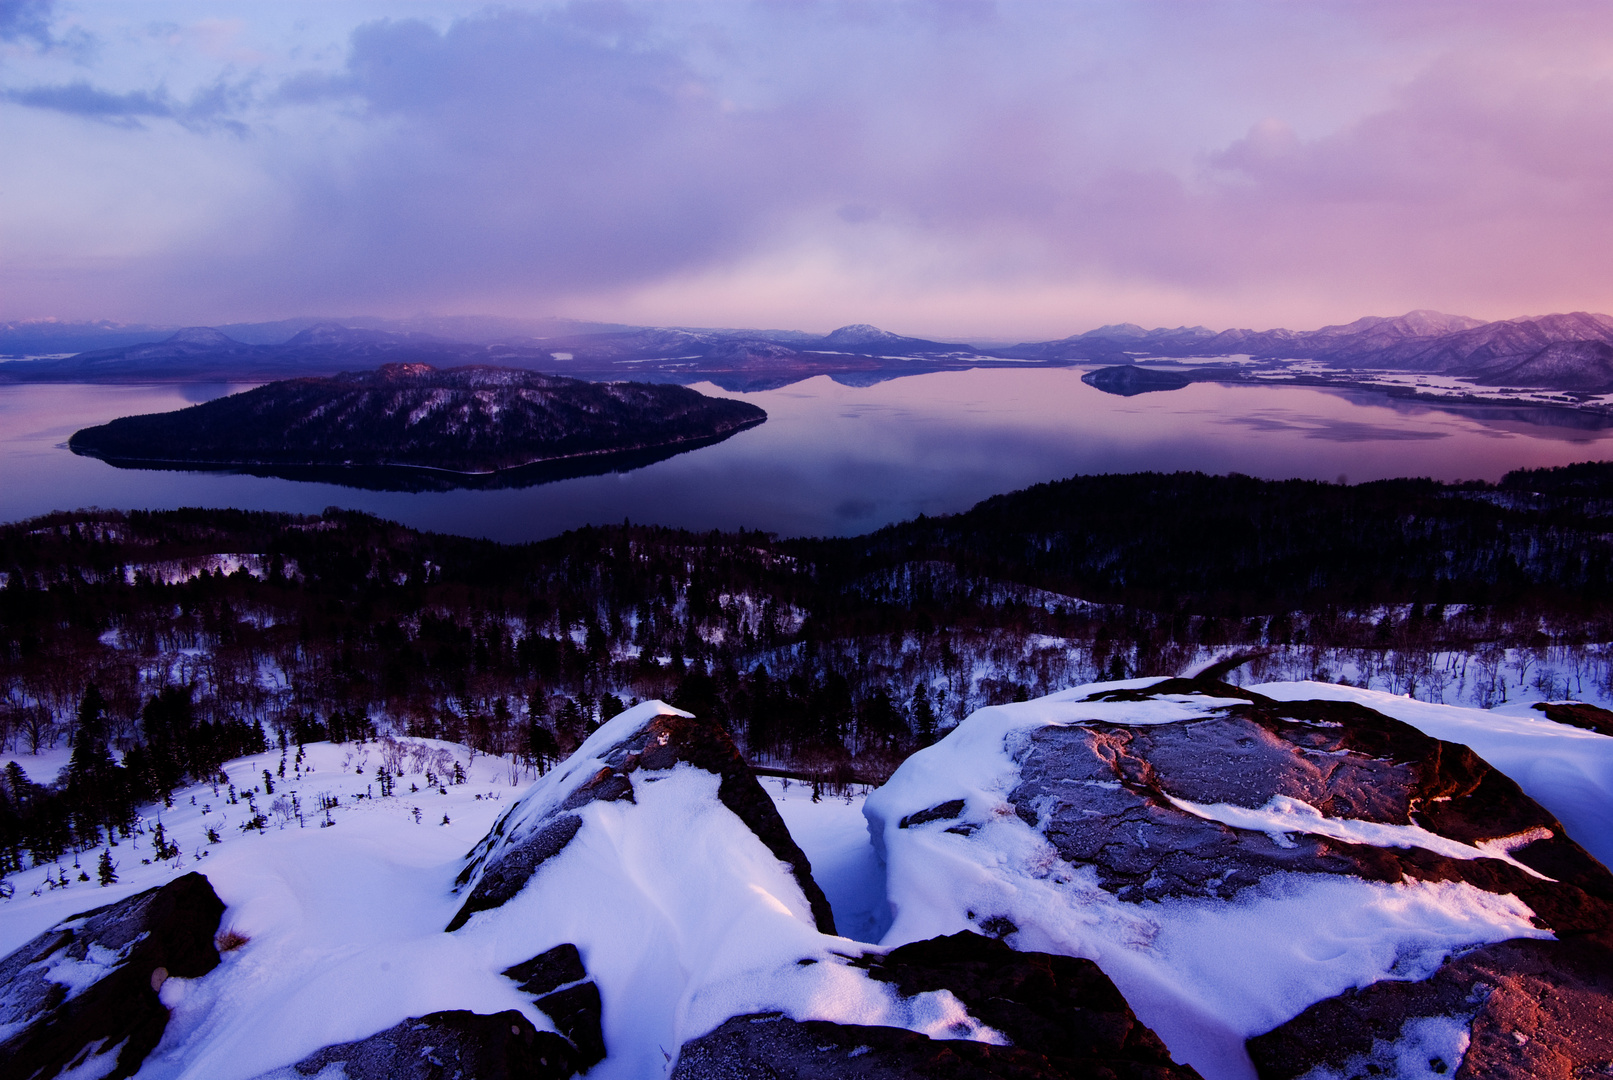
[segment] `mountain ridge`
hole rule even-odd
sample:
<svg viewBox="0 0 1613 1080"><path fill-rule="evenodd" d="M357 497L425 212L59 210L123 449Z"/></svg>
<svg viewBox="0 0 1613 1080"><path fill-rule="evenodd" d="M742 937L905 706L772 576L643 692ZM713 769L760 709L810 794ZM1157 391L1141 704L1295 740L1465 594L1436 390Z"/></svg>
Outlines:
<svg viewBox="0 0 1613 1080"><path fill-rule="evenodd" d="M712 381L731 391L770 389L819 374L858 384L928 371L995 365L1131 364L1139 360L1244 359L1269 366L1294 361L1321 363L1341 373L1384 371L1450 376L1481 386L1522 386L1584 394L1613 393L1613 366L1604 348L1613 348L1613 316L1580 311L1488 321L1419 308L1397 316L1369 316L1312 330L1142 326L1119 322L1060 339L1023 342L996 350L897 334L866 323L847 324L821 336L801 331L682 327L506 320L494 334L491 322L400 321L381 327L378 320L289 320L279 326L291 334L277 343L250 342L214 327L183 327L159 340L126 342L69 356L16 361L0 365L0 382L105 382L159 380L257 381L297 375L320 376L382 363L485 364L609 381L625 378L667 382ZM6 348L7 332L17 324L0 324L0 349ZM240 332L257 338L255 327Z"/></svg>

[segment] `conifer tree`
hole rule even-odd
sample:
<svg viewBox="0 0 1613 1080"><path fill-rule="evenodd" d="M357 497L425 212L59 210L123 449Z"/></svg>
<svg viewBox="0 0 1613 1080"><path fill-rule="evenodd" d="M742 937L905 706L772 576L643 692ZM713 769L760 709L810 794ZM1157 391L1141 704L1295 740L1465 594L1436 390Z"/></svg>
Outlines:
<svg viewBox="0 0 1613 1080"><path fill-rule="evenodd" d="M919 685L915 689L912 706L912 713L915 733L920 746L927 746L933 743L936 735L936 718L926 690L923 686Z"/></svg>
<svg viewBox="0 0 1613 1080"><path fill-rule="evenodd" d="M73 736L74 745L68 768L67 794L79 837L98 837L103 825L109 832L128 816L122 772L108 749L105 713L107 704L97 685L91 682L86 688L77 714Z"/></svg>
<svg viewBox="0 0 1613 1080"><path fill-rule="evenodd" d="M106 847L103 851L98 864L98 875L100 886L106 887L117 882L116 865L111 858L110 849Z"/></svg>

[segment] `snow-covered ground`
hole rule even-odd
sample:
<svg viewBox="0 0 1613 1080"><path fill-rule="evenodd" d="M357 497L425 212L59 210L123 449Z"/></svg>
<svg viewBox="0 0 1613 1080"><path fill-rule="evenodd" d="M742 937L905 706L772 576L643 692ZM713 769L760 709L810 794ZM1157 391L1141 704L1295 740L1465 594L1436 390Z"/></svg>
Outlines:
<svg viewBox="0 0 1613 1080"><path fill-rule="evenodd" d="M109 903L193 870L204 873L227 906L221 926L248 939L204 979L169 979L162 996L175 1012L163 1042L140 1070L140 1078L244 1079L286 1065L325 1045L364 1037L408 1017L443 1009L524 1010L542 1029L552 1026L500 971L562 938L580 942L605 996L612 1057L594 1076L658 1075L683 1036L684 1020L749 1007L840 1001L848 1015L938 1030L968 1019L955 1004L937 999L914 1009L836 963L801 969L795 962L836 942L768 897L792 890L787 878L755 888L723 888L719 876L780 877L770 854L711 798L681 789L708 776L684 768L641 791L639 812L622 817L617 804L602 805L612 841L579 844L566 873L516 899L506 920L483 916L456 934L443 933L465 896L451 891L466 854L532 785L530 774L513 783L510 762L432 740L400 740L405 774L392 797L380 798L375 776L383 744L309 744L300 770L292 747L281 779L279 750L232 761L224 767L238 794L232 805L228 785L196 784L174 793L172 808L146 807L140 834L112 849L119 881L107 888L96 884L96 851L12 875L15 897L0 904L0 956L74 913ZM810 786L770 779L765 785L810 858L847 937L874 942L888 923L882 872L870 847L861 795L812 797ZM53 780L69 755L61 750L18 758L35 781ZM714 906L702 913L679 908L679 892L699 908L713 897L751 897L751 910ZM180 856L154 861L154 833L158 820ZM656 960L685 976L695 994L665 985ZM702 821L685 820L680 807L708 804L719 811ZM760 868L735 855L747 841L762 853ZM255 808L268 819L267 829L241 831ZM454 763L466 772L465 784L450 782ZM320 801L335 798L326 827ZM569 895L583 879L593 884L585 895ZM265 768L274 783L273 795L263 792ZM294 794L303 817L287 816ZM442 783L428 787L427 767ZM46 886L66 873L66 887Z"/></svg>
<svg viewBox="0 0 1613 1080"><path fill-rule="evenodd" d="M270 952L316 956L327 939L346 953L382 948L400 934L440 932L455 904L445 895L463 856L527 782L512 788L508 761L470 753L465 747L428 740L402 740L405 744L440 751L465 769L466 783L426 787L424 772L410 773L410 758L393 797L374 799L381 744L309 744L299 779L292 746L284 780L277 776L280 750L234 760L223 767L239 794L232 806L227 785L198 784L176 791L171 809L156 803L144 809L140 834L112 849L118 883L103 888L95 882L98 852L84 852L76 868L72 857L11 875L15 897L0 904L0 953L7 953L68 915L112 902L194 870L204 873L228 907L224 922L259 944L225 963ZM68 754L59 750L40 758L12 755L34 779L53 778ZM159 821L180 855L167 861L155 861L154 832ZM255 805L266 820L266 828L243 831ZM321 796L339 800L322 828ZM44 881L65 871L66 887L48 888ZM264 769L270 770L275 794L262 793ZM302 824L288 814L294 794L303 814ZM429 911L410 906L421 896L434 898Z"/></svg>
<svg viewBox="0 0 1613 1080"><path fill-rule="evenodd" d="M813 875L831 904L839 934L861 942L878 943L890 928L891 916L885 892L884 870L873 848L863 810L865 794L838 796L825 794L814 803L810 784L765 777L761 782L772 797L790 831L811 862Z"/></svg>
<svg viewBox="0 0 1613 1080"><path fill-rule="evenodd" d="M146 807L141 835L112 849L119 882L104 889L94 882L97 852L11 875L15 897L0 903L0 956L67 917L199 869L227 905L222 925L247 939L203 979L169 979L162 996L175 1012L163 1041L138 1074L141 1080L242 1080L296 1061L321 1046L364 1037L408 1017L442 1009L521 1010L543 1029L552 1026L499 971L563 940L578 942L604 997L610 1058L590 1075L608 1080L661 1075L678 1043L737 1010L776 1008L800 1015L941 1031L960 1021L954 1001L900 1002L833 961L861 941L886 947L978 926L978 914L1004 912L1019 926L1018 947L1093 957L1116 982L1143 1020L1210 1080L1252 1076L1241 1040L1288 1019L1312 1002L1382 976L1417 977L1461 945L1541 934L1523 903L1457 882L1388 884L1287 874L1229 900L1124 904L1098 886L1092 869L1065 866L1004 801L1015 770L1006 750L1019 730L1077 718L1167 723L1215 706L1212 700L1081 703L1093 685L1031 702L982 710L870 796L813 796L808 784L763 781L833 906L841 939L818 935L792 895L792 881L751 834L717 807L713 777L685 767L635 782L639 803L592 803L581 812L590 825L520 896L451 934L442 932L465 898L450 891L466 855L517 798L575 783L558 769L535 786L506 760L427 740L402 740L404 775L392 797L380 798L375 775L384 744L310 744L299 769L293 746L281 778L279 750L227 763L230 788L201 783L175 793L172 808ZM1613 739L1550 722L1526 708L1466 709L1326 683L1271 683L1257 689L1276 697L1356 700L1438 737L1468 744L1562 820L1570 835L1604 862L1613 860ZM967 797L971 819L985 822L970 838L933 828L896 829L901 816L933 805L936 790ZM1253 827L1286 834L1314 827L1302 807L1266 807ZM53 780L68 752L17 758L35 781ZM151 863L157 821L181 854ZM1223 819L1240 808L1194 807ZM1366 842L1419 843L1399 833ZM256 809L268 826L243 831ZM869 841L873 821L887 861Z"/></svg>

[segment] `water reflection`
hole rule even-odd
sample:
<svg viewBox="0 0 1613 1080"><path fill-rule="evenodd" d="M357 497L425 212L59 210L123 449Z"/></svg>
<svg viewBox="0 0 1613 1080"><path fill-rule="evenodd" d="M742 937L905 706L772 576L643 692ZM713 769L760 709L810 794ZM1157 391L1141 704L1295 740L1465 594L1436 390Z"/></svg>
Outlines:
<svg viewBox="0 0 1613 1080"><path fill-rule="evenodd" d="M1403 475L1496 479L1509 470L1608 457L1613 434L1599 418L1562 410L1483 406L1442 408L1368 392L1199 383L1167 393L1118 398L1084 385L1077 370L985 370L932 373L857 388L823 377L764 392L728 393L706 384L696 389L751 401L768 411L769 421L718 444L624 472L571 478L520 489L396 492L242 474L119 470L62 448L72 431L119 416L181 407L203 391L166 386L0 386L0 521L92 504L123 507L220 506L317 513L330 504L363 510L424 528L510 540L535 539L589 523L634 521L696 528L760 528L788 535L855 534L919 514L957 511L994 494L1079 473L1185 469L1334 481L1342 472L1356 481Z"/></svg>
<svg viewBox="0 0 1613 1080"><path fill-rule="evenodd" d="M246 476L333 485L369 491L411 493L525 488L571 479L626 472L722 442L737 432L732 431L702 439L689 439L675 445L587 455L526 465L487 473L468 473L404 466L255 465L204 465L112 458L70 447L73 454L99 460L115 468L176 473L212 473L228 476Z"/></svg>

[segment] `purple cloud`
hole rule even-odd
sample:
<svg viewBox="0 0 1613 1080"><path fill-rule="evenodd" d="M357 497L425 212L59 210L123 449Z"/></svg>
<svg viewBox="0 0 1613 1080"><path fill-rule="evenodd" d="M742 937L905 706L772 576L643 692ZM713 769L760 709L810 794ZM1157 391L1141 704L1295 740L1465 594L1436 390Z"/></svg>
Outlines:
<svg viewBox="0 0 1613 1080"><path fill-rule="evenodd" d="M100 314L219 318L326 312L498 311L827 326L852 319L891 323L908 332L1063 334L1109 320L1305 325L1427 306L1493 317L1568 307L1607 307L1613 88L1602 58L1613 41L1613 8L1578 4L1305 5L1167 3L1068 5L914 4L574 5L473 12L451 20L381 19L352 28L336 62L300 63L297 50L258 70L218 66L181 96L108 78L12 80L3 97L13 109L144 127L114 145L145 167L178 138L221 177L201 206L158 189L129 210L173 226L84 274L36 275L0 261L16 303ZM62 203L59 250L76 251L71 205ZM88 310L114 296L124 311ZM219 140L223 124L251 139Z"/></svg>

